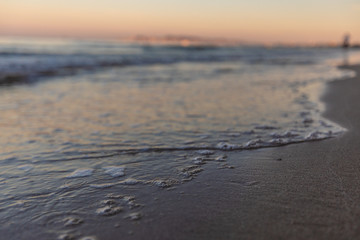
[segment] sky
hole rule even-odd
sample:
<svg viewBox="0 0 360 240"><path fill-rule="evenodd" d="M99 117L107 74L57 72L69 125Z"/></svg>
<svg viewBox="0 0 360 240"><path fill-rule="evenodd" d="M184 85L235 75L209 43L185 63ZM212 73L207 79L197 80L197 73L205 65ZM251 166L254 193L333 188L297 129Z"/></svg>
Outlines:
<svg viewBox="0 0 360 240"><path fill-rule="evenodd" d="M148 35L192 35L205 37L237 39L249 42L274 43L335 43L340 41L345 33L350 33L352 42L360 42L360 0L201 0L63 0L59 1L49 0L0 0L0 35L52 36L59 37L77 37L120 38L139 34Z"/></svg>

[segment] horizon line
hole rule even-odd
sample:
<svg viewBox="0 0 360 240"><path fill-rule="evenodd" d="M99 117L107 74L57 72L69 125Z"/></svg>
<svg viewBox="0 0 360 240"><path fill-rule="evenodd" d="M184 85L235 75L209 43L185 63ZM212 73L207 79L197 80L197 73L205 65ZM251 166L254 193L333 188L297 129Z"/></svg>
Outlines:
<svg viewBox="0 0 360 240"><path fill-rule="evenodd" d="M12 38L57 39L89 40L106 41L114 41L130 43L136 43L150 45L173 45L186 47L191 46L249 46L288 46L321 47L335 47L343 45L341 41L314 41L310 42L301 41L297 42L293 41L261 41L255 40L251 41L237 38L221 37L216 36L212 37L188 34L145 34L140 33L138 34L124 34L121 36L96 36L91 34L87 36L79 36L63 34L28 34L24 33L12 34L0 33L0 38ZM360 48L360 41L355 41L350 44L350 47Z"/></svg>

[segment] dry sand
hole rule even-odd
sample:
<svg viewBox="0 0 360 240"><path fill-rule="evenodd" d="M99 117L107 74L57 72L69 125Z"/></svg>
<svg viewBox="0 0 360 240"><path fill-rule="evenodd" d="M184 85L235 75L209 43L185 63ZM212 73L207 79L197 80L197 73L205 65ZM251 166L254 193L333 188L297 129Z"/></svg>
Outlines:
<svg viewBox="0 0 360 240"><path fill-rule="evenodd" d="M143 210L143 217L141 221L127 223L114 230L113 226L98 226L103 230L98 239L262 239L360 239L360 81L360 77L330 83L327 94L323 98L327 105L326 117L346 127L349 131L340 137L328 140L291 145L277 148L228 153L228 162L235 169L217 169L216 165L211 165L195 180L169 191L161 190L155 193L143 193L142 199L147 199L147 205ZM352 67L360 75L360 66Z"/></svg>

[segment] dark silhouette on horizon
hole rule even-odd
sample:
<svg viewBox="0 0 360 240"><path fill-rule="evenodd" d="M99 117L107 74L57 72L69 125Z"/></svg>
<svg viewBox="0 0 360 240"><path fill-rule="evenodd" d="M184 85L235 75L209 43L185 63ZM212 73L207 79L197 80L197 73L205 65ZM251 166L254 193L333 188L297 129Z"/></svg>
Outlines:
<svg viewBox="0 0 360 240"><path fill-rule="evenodd" d="M348 48L350 45L350 34L345 34L344 37L342 47L344 48Z"/></svg>

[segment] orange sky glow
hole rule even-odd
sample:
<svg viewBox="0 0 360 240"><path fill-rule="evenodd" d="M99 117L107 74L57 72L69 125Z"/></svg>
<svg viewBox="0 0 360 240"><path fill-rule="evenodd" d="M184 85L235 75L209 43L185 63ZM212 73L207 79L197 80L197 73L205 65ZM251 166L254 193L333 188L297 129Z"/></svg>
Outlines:
<svg viewBox="0 0 360 240"><path fill-rule="evenodd" d="M197 1L183 0L166 1L162 0L125 0L121 1L109 0L98 1L92 0L63 0L59 2L40 0L2 0L0 4L0 35L17 35L40 36L73 37L120 38L138 34L151 35L163 35L167 34L182 35L192 35L208 37L237 39L248 42L267 43L339 43L345 33L350 33L352 42L360 42L360 2L353 0L296 0L292 1L278 0L256 0L252 1L230 0Z"/></svg>

